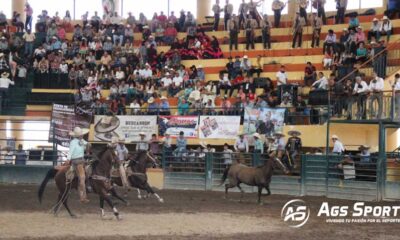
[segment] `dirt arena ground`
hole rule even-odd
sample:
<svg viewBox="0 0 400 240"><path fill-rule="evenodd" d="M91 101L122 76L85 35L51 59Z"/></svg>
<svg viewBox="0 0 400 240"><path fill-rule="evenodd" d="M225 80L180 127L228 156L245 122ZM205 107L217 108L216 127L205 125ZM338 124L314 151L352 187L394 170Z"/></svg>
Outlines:
<svg viewBox="0 0 400 240"><path fill-rule="evenodd" d="M70 205L73 211L78 215L78 219L71 219L63 209L57 218L47 212L55 202L56 194L54 186L50 185L46 190L44 197L44 202L40 205L37 199L37 186L25 185L0 185L0 239L39 239L43 240L66 239L108 240L133 239L189 239L193 240L202 239L302 239L358 239L399 239L400 229L398 224L338 224L326 223L325 219L315 217L322 201L327 201L331 204L352 204L352 201L345 201L314 197L303 198L311 208L312 216L308 222L301 228L291 228L281 220L280 216L283 205L294 197L278 195L264 197L264 205L256 204L256 194L246 193L243 202L238 202L239 195L235 193L230 194L231 200L224 200L222 192L184 191L167 190L159 191L165 202L160 203L155 199L140 200L136 198L136 192L131 192L128 198L130 206L117 205L123 217L123 221L109 220L101 220L99 216L98 199L94 194L90 196L91 202L85 206L78 203L76 191L71 194ZM392 206L397 203L384 203ZM112 215L109 209L108 216Z"/></svg>

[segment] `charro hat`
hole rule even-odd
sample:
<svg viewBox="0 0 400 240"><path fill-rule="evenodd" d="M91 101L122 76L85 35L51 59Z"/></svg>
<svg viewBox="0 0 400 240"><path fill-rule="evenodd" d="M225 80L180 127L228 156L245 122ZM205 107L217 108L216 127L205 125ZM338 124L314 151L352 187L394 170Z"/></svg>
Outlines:
<svg viewBox="0 0 400 240"><path fill-rule="evenodd" d="M71 130L69 133L70 136L75 137L79 137L84 135L88 133L89 133L89 129L83 129L79 127L75 127L72 132Z"/></svg>
<svg viewBox="0 0 400 240"><path fill-rule="evenodd" d="M118 128L120 124L120 119L119 121L118 117L112 115L110 116L104 116L96 123L95 128L95 132L100 133L107 133L113 131L117 128Z"/></svg>
<svg viewBox="0 0 400 240"><path fill-rule="evenodd" d="M8 72L5 72L1 74L1 77L6 78L10 75L9 74Z"/></svg>
<svg viewBox="0 0 400 240"><path fill-rule="evenodd" d="M378 21L378 19L376 18L374 18L373 21L374 22Z"/></svg>
<svg viewBox="0 0 400 240"><path fill-rule="evenodd" d="M288 131L288 135L292 135L291 136L295 134L300 135L302 134L298 131L296 130L290 130L292 131Z"/></svg>
<svg viewBox="0 0 400 240"><path fill-rule="evenodd" d="M150 97L147 102L150 104L154 102L154 98L152 97Z"/></svg>
<svg viewBox="0 0 400 240"><path fill-rule="evenodd" d="M255 133L254 132L253 137L260 139L260 137L261 137L259 133Z"/></svg>
<svg viewBox="0 0 400 240"><path fill-rule="evenodd" d="M371 148L367 145L361 145L359 148L359 150L361 150L365 149L366 150Z"/></svg>
<svg viewBox="0 0 400 240"><path fill-rule="evenodd" d="M331 139L339 139L337 135L333 135L332 134Z"/></svg>
<svg viewBox="0 0 400 240"><path fill-rule="evenodd" d="M390 19L386 16L383 16L382 20L388 20Z"/></svg>
<svg viewBox="0 0 400 240"><path fill-rule="evenodd" d="M278 131L273 134L276 136L285 136L285 134L280 131Z"/></svg>
<svg viewBox="0 0 400 240"><path fill-rule="evenodd" d="M118 143L125 143L125 138L121 136L121 137L118 138Z"/></svg>
<svg viewBox="0 0 400 240"><path fill-rule="evenodd" d="M110 131L112 132L102 133L97 133L95 134L95 138L100 140L103 141L110 142L112 139L113 138L119 139L119 135L114 131Z"/></svg>

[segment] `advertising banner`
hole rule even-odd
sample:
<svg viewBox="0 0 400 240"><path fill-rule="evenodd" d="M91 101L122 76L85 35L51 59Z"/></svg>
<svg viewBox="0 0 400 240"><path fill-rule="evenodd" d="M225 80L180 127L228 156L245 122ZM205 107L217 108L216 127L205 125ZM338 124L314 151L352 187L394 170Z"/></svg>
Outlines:
<svg viewBox="0 0 400 240"><path fill-rule="evenodd" d="M248 135L252 134L256 132L260 134L268 136L272 136L275 132L283 130L285 114L286 109L282 108L251 108L247 107L245 110L243 129L244 133L248 134Z"/></svg>
<svg viewBox="0 0 400 240"><path fill-rule="evenodd" d="M53 104L51 122L50 127L49 138L49 142L55 141L55 143L64 147L69 147L70 138L69 133L74 127L78 126L82 128L89 128L92 117L93 116L87 113L82 113L76 109L74 105L67 105ZM54 140L52 139L54 135Z"/></svg>
<svg viewBox="0 0 400 240"><path fill-rule="evenodd" d="M170 134L171 137L177 137L182 130L184 132L184 136L188 138L198 138L198 116L159 116L158 122L159 126L159 136L165 136L165 134Z"/></svg>
<svg viewBox="0 0 400 240"><path fill-rule="evenodd" d="M103 141L107 142L111 141L111 137L124 137L126 142L134 142L140 140L139 133L143 131L146 135L146 138L149 139L152 134L157 134L158 129L157 126L157 116L106 116L96 115L94 122L94 141Z"/></svg>
<svg viewBox="0 0 400 240"><path fill-rule="evenodd" d="M240 116L200 116L199 131L199 135L201 139L213 138L220 139L236 139L239 133L240 129Z"/></svg>

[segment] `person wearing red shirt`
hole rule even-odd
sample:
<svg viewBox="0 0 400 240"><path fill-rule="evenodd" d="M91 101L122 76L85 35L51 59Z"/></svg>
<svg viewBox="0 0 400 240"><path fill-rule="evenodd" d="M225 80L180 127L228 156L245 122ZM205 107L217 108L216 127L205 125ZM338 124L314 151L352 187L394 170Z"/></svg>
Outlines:
<svg viewBox="0 0 400 240"><path fill-rule="evenodd" d="M164 32L164 41L167 45L171 45L174 41L175 40L177 35L177 31L173 24L174 23L168 23L168 25Z"/></svg>

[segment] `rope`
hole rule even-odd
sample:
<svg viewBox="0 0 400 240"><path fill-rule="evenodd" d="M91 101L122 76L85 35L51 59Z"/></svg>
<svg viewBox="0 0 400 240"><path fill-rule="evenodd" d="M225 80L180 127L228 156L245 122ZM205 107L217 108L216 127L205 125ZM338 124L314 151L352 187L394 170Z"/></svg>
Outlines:
<svg viewBox="0 0 400 240"><path fill-rule="evenodd" d="M57 206L63 203L64 203L64 197L68 197L69 196L72 185L72 181L71 183L68 183L61 198L59 200L49 211L49 213L54 212ZM55 212L55 215L56 213L57 215L60 210L60 208L58 208L57 212ZM65 195L68 194L68 196ZM69 189L68 187L69 185Z"/></svg>

